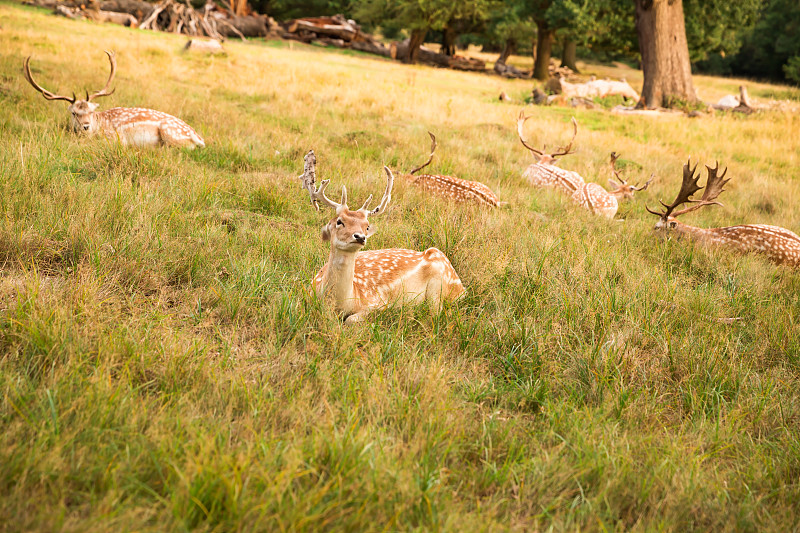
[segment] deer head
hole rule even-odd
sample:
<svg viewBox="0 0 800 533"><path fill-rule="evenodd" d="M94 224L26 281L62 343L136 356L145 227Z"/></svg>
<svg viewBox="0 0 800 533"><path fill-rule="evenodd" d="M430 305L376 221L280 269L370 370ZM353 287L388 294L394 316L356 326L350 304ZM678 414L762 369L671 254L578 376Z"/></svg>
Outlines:
<svg viewBox="0 0 800 533"><path fill-rule="evenodd" d="M329 180L323 180L318 188L315 185L315 157L313 150L308 152L304 158L304 174L300 176L304 188L308 190L312 204L318 211L320 203L333 209L336 214L322 229L322 241L330 241L332 250L348 253L354 253L364 247L368 237L374 233L375 229L369 222L368 217L382 214L390 203L394 177L390 169L384 166L387 177L387 185L382 200L378 206L370 210L368 207L372 199L371 194L359 210L352 211L348 208L346 187L342 187L342 197L339 203L334 202L325 195L325 190L329 184Z"/></svg>
<svg viewBox="0 0 800 533"><path fill-rule="evenodd" d="M724 191L724 187L731 179L723 179L727 172L727 168L719 175L718 161L714 168L707 166L708 177L702 197L699 201L690 199L694 194L704 188L698 185L699 175L696 171L697 165L691 168L690 159L683 167L683 180L678 195L672 203L668 205L660 201L665 210L658 212L646 207L647 211L660 217L655 226L656 230L666 230L675 229L678 225L677 217L696 210L708 205L723 205L715 199ZM695 204L677 211L674 210L685 202Z"/></svg>
<svg viewBox="0 0 800 533"><path fill-rule="evenodd" d="M574 117L571 120L573 127L573 135L569 143L564 147L559 148L557 152L553 153L545 153L546 145L540 150L536 149L526 143L523 133L524 124L531 116L526 117L523 109L520 113L517 124L517 129L519 138L524 147L531 151L535 155L539 158L539 163L546 164L554 164L557 158L572 153L571 148L577 134L577 123Z"/></svg>
<svg viewBox="0 0 800 533"><path fill-rule="evenodd" d="M620 174L615 165L620 155L613 151L610 155L611 168L614 179L609 180L608 184L610 189L609 193L621 199L632 199L635 192L647 189L654 178L654 174L651 174L650 178L643 186L639 187L638 184L634 185L630 185L627 181L621 178Z"/></svg>
<svg viewBox="0 0 800 533"><path fill-rule="evenodd" d="M109 91L108 89L112 82L115 74L116 66L114 55L112 52L106 51L110 63L111 71L106 84L104 88L90 95L87 90L85 99L77 99L74 92L71 97L57 95L43 88L35 82L32 76L29 65L31 57L26 58L24 65L24 73L27 81L48 100L63 100L70 103L68 109L71 114L71 127L77 132L94 133L97 126L94 114L99 105L92 102L93 99L113 94L114 90Z"/></svg>

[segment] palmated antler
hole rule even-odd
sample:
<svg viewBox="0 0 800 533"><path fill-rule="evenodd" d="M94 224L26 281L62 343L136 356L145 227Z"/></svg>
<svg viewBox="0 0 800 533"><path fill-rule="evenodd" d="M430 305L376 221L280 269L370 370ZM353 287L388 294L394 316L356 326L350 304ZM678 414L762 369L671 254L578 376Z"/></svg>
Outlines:
<svg viewBox="0 0 800 533"><path fill-rule="evenodd" d="M31 73L29 63L32 56L28 56L24 63L24 74L27 81L48 100L63 100L73 104L76 100L74 93L72 97L57 95L41 87L34 81Z"/></svg>
<svg viewBox="0 0 800 533"><path fill-rule="evenodd" d="M429 165L432 161L433 156L437 145L435 136L430 132L428 132L432 142L431 145L431 149L429 159L422 165L415 168L408 173L412 175Z"/></svg>
<svg viewBox="0 0 800 533"><path fill-rule="evenodd" d="M86 94L87 96L87 101L91 101L95 98L106 96L108 96L114 93L115 89L108 91L108 89L112 82L115 75L116 68L116 64L115 57L113 52L105 51L108 57L110 64L111 69L109 77L106 84L103 89L94 93L90 96L87 90Z"/></svg>
<svg viewBox="0 0 800 533"><path fill-rule="evenodd" d="M682 204L695 201L690 199L693 194L702 189L702 187L698 186L699 174L695 173L697 165L691 168L689 160L683 167L683 179L681 188L676 198L669 206L662 201L659 202L664 206L665 211L659 212L652 210L646 206L647 211L660 217L665 220L674 212L675 208ZM691 207L674 213L674 217L693 209Z"/></svg>
<svg viewBox="0 0 800 533"><path fill-rule="evenodd" d="M673 213L672 216L676 217L695 210L707 205L723 205L719 202L715 200L724 191L724 187L731 179L723 179L727 173L727 166L718 176L719 166L717 161L713 169L706 165L708 176L703 194L699 202L694 205Z"/></svg>
<svg viewBox="0 0 800 533"><path fill-rule="evenodd" d="M532 117L524 115L524 109L520 113L517 124L518 137L523 145L525 147L533 153L540 157L548 155L553 159L565 155L572 153L571 149L577 133L577 122L574 116L571 120L573 127L573 134L569 143L564 147L559 148L559 151L551 154L545 154L543 150L536 149L526 143L523 132L525 122Z"/></svg>
<svg viewBox="0 0 800 533"><path fill-rule="evenodd" d="M316 159L313 149L309 151L304 157L304 173L299 178L301 181L301 188L305 189L309 192L311 204L319 211L319 202L332 208L338 212L343 209L347 208L346 204L347 196L345 187L343 187L343 192L341 204L334 202L327 197L324 192L328 185L330 180L323 180L317 189L315 182L316 175L315 171Z"/></svg>

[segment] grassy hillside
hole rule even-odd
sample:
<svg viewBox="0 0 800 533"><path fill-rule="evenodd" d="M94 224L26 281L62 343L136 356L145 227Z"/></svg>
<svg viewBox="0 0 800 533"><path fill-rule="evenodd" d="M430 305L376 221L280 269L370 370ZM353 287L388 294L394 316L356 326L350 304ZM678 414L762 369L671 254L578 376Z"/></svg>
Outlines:
<svg viewBox="0 0 800 533"><path fill-rule="evenodd" d="M568 138L572 113L580 123L576 154L563 159L563 165L605 185L608 152L621 152L629 179L642 181L653 171L658 180L610 221L594 218L554 193L531 190L520 176L531 159L515 138L514 123L520 107L495 101L500 89L518 98L530 91L530 82L396 64L375 58L283 43L228 43L225 58L182 54L183 38L54 17L42 11L0 2L0 505L0 531L552 530L790 531L800 522L800 275L761 260L656 237L643 204L674 196L686 158L727 165L732 179L720 208L700 210L690 221L707 226L761 221L800 231L800 117L784 114L656 119L554 108L531 108L530 141L554 147ZM309 281L328 256L318 231L330 214L313 212L297 181L307 149L317 152L319 177L332 179L331 190L347 185L352 203L383 190L382 164L405 170L426 158L429 129L440 139L433 170L487 183L510 206L493 212L432 199L398 180L390 212L379 220L367 248L437 246L447 254L467 287L467 297L435 317L423 308L393 308L347 329L309 293ZM104 48L117 52L116 93L101 106L147 106L178 115L197 128L209 147L198 151L129 149L69 133L64 102L47 102L22 79L22 60L32 53L34 74L45 87L62 93L100 88L108 75ZM701 94L734 93L740 81L697 78ZM797 94L785 88L750 83L750 95Z"/></svg>

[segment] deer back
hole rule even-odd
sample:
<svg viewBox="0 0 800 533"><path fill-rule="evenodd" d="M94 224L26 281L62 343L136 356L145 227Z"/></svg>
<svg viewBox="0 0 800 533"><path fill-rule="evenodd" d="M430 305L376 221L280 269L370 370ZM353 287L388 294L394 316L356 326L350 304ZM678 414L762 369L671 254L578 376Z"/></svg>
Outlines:
<svg viewBox="0 0 800 533"><path fill-rule="evenodd" d="M470 181L450 176L426 174L422 174L417 176L410 176L412 183L427 191L439 196L445 197L458 202L472 202L493 207L497 207L500 203L498 198L491 189L482 183L474 181Z"/></svg>

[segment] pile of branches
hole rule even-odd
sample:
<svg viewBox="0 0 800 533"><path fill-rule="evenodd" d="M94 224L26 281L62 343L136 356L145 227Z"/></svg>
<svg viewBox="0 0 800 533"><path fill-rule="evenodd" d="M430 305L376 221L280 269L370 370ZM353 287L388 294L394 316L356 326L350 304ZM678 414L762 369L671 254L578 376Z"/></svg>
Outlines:
<svg viewBox="0 0 800 533"><path fill-rule="evenodd" d="M52 8L58 14L74 18L84 18L99 21L117 23L139 28L183 34L196 37L208 37L218 40L231 37L276 37L280 28L274 20L268 17L250 12L247 4L240 1L233 0L224 8L209 0L201 10L196 10L189 4L174 0L162 0L153 4L140 0L92 0L88 2L77 0L32 0L33 5Z"/></svg>
<svg viewBox="0 0 800 533"><path fill-rule="evenodd" d="M290 39L308 43L317 43L342 48L347 48L366 52L401 61L409 61L409 40L394 42L388 47L378 41L370 35L361 31L361 27L356 22L341 15L330 17L303 18L292 20L282 24L284 30L280 35L285 39ZM460 56L450 56L442 54L421 46L417 52L416 60L422 63L442 67L462 70L485 71L485 63L479 60Z"/></svg>

